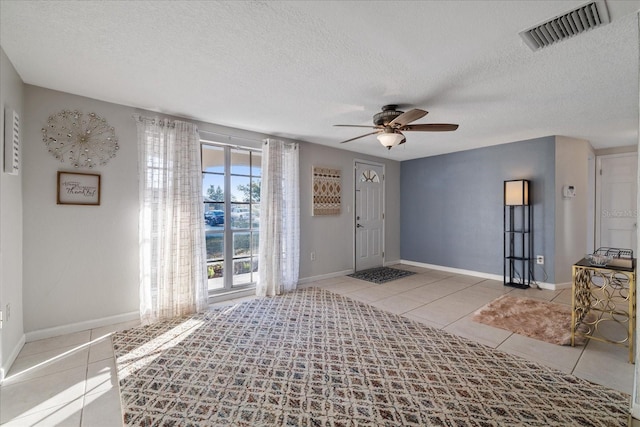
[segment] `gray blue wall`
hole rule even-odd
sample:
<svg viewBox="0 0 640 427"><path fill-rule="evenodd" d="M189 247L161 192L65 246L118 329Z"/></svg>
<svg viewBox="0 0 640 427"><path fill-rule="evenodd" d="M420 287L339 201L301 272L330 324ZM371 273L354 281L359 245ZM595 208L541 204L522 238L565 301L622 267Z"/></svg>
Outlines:
<svg viewBox="0 0 640 427"><path fill-rule="evenodd" d="M401 258L405 260L498 275L503 275L503 181L513 179L531 179L531 193L533 204L533 231L534 255L545 255L545 265L534 268L535 280L554 284L555 183L555 136L530 140L401 162Z"/></svg>

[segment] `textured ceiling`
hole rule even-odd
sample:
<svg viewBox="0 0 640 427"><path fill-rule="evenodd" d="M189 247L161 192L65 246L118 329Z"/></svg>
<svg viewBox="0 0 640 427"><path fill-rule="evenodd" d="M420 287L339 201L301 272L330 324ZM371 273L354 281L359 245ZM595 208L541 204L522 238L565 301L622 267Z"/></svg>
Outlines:
<svg viewBox="0 0 640 427"><path fill-rule="evenodd" d="M551 135L562 135L590 140L595 149L638 144L638 1L607 1L611 23L533 53L518 36L518 32L585 3L581 1L335 1L220 2L216 1L0 1L0 44L26 83L103 100L228 126L402 160ZM407 143L388 151L372 136L340 146L339 141L364 133L362 129L336 128L332 124L370 124L372 115L391 102L406 109L423 108L431 113L415 123L460 123L459 131L448 133L407 133Z"/></svg>

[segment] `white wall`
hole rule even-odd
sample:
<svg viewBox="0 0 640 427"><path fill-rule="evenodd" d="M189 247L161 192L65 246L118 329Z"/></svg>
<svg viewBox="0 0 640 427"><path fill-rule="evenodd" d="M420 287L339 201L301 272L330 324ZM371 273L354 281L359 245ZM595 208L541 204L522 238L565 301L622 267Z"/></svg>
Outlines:
<svg viewBox="0 0 640 427"><path fill-rule="evenodd" d="M386 198L385 209L385 262L396 262L400 260L400 162L363 155L357 153L314 144L303 143L300 147L301 227L301 235L300 276L301 280L354 269L354 224L353 220L354 184L354 163L355 159L372 161L385 164L385 194ZM312 216L312 168L315 165L342 169L342 205L341 214L336 216ZM312 250L316 255L315 261L311 261L310 256ZM371 144L379 144L376 139L372 139ZM385 150L380 144L381 153Z"/></svg>
<svg viewBox="0 0 640 427"><path fill-rule="evenodd" d="M589 141L557 136L556 143L555 186L556 184L555 221L555 284L566 284L571 282L572 272L571 266L585 256L589 236L587 232L593 212L589 208L589 193L590 189L589 180L589 158L595 156ZM566 185L574 185L576 194L575 198L563 199L562 188Z"/></svg>
<svg viewBox="0 0 640 427"><path fill-rule="evenodd" d="M4 173L4 144L0 144L0 203L0 310L4 311L5 320L0 335L0 382L17 355L24 339L22 287L23 278L22 273L23 259L22 222L22 201L23 193L22 189L23 171L16 175L9 175ZM2 108L0 122L0 140L4 142L4 125L5 110L16 110L22 123L28 120L23 108L23 83L4 51L0 48L0 104ZM23 147L26 140L24 132L20 136ZM10 305L10 316L7 316L7 305Z"/></svg>
<svg viewBox="0 0 640 427"><path fill-rule="evenodd" d="M24 281L25 332L31 332L136 312L139 304L137 287L138 279L138 194L136 128L132 116L134 109L28 85L25 85L25 107L28 117L24 124ZM41 129L46 125L49 116L62 110L77 110L86 114L94 112L115 127L120 147L116 156L105 166L99 166L91 171L101 174L101 206L56 205L57 171L74 171L69 163L62 163L50 154L43 142Z"/></svg>
<svg viewBox="0 0 640 427"><path fill-rule="evenodd" d="M24 123L24 265L24 328L30 340L136 316L139 307L138 288L138 193L136 124L131 115L140 114L153 117L159 114L33 86L25 85L25 108L28 118ZM301 147L301 251L300 279L344 271L353 268L353 223L345 208L339 217L311 218L311 165L318 164L341 167L343 171L343 206L353 201L352 168L355 157L386 163L387 185L387 219L386 223L387 261L399 261L399 163L346 151L302 142ZM56 205L56 175L59 170L74 170L50 155L42 141L41 131L49 116L64 109L96 113L114 126L121 149L107 165L93 170L102 175L101 206ZM266 135L195 121L204 138L216 141L257 147ZM310 247L317 252L318 260L312 263L309 259Z"/></svg>

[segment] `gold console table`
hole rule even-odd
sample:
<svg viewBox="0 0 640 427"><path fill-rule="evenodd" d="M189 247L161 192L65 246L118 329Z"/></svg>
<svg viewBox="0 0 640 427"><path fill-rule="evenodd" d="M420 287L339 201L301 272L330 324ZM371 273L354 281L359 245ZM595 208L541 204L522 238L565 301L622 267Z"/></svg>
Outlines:
<svg viewBox="0 0 640 427"><path fill-rule="evenodd" d="M591 265L588 260L584 258L572 266L572 302L571 345L575 345L575 336L582 336L586 338L629 347L629 362L634 363L634 340L636 309L636 300L635 296L636 288L635 259L632 260L632 268L613 266L600 267ZM577 329L580 325L586 332L581 332Z"/></svg>

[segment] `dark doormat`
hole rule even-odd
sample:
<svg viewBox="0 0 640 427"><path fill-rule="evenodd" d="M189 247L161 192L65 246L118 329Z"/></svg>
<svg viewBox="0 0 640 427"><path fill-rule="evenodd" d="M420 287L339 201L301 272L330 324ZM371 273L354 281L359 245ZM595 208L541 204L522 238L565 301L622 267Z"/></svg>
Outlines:
<svg viewBox="0 0 640 427"><path fill-rule="evenodd" d="M414 272L386 267L377 267L369 270L365 270L348 275L350 277L371 282L378 284L384 283L415 274Z"/></svg>

